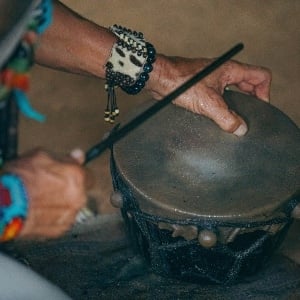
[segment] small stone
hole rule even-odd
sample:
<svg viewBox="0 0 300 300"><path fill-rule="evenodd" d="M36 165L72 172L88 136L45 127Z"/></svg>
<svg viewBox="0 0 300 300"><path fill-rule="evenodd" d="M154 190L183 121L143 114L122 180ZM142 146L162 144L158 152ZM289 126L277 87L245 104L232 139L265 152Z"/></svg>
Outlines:
<svg viewBox="0 0 300 300"><path fill-rule="evenodd" d="M123 204L123 198L120 192L114 191L116 192L112 192L110 197L110 201L113 206L117 208L122 208Z"/></svg>

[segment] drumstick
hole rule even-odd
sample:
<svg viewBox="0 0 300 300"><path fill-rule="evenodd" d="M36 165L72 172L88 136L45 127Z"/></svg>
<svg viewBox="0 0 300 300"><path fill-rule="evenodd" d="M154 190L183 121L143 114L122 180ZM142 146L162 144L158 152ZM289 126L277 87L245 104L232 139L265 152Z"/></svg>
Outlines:
<svg viewBox="0 0 300 300"><path fill-rule="evenodd" d="M244 47L242 43L240 43L235 46L226 52L190 79L176 89L165 97L134 118L129 122L119 129L116 128L121 124L118 124L112 131L109 136L99 143L90 148L86 153L84 165L97 157L108 148L112 146L116 142L125 136L125 135L138 126L167 105L194 85L207 76L243 49Z"/></svg>

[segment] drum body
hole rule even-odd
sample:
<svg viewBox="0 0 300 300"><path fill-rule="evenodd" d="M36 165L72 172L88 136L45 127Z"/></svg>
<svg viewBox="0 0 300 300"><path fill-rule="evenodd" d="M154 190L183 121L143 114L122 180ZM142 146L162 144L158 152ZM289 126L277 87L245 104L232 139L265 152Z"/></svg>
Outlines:
<svg viewBox="0 0 300 300"><path fill-rule="evenodd" d="M142 252L155 272L164 275L197 282L232 283L256 272L265 262L281 243L293 219L292 215L299 210L300 146L300 135L298 127L277 109L252 97L235 92L226 92L224 96L228 105L245 119L249 126L249 131L245 137L239 137L223 132L212 121L171 105L147 121L116 144L112 150L111 167L115 193L112 199L114 203L117 198L133 244Z"/></svg>

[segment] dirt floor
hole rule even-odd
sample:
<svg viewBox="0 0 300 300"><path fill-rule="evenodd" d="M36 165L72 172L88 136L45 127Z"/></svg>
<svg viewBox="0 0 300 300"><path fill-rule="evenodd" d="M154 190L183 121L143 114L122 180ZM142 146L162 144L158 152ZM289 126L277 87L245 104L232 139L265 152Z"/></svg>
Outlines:
<svg viewBox="0 0 300 300"><path fill-rule="evenodd" d="M167 0L140 1L136 0L92 0L88 1L64 0L65 3L86 17L106 27L115 23L144 32L147 39L153 43L158 51L169 55L213 57L217 56L239 42L245 43L245 49L235 59L251 64L262 65L271 69L273 73L273 80L271 94L271 103L286 113L299 127L300 121L300 103L299 99L300 89L299 81L300 69L299 55L300 51L299 31L300 1L296 0L281 1L277 0L227 0ZM40 124L21 118L20 145L21 152L36 146L42 146L64 155L77 146L86 150L101 139L112 127L104 123L103 114L106 98L103 81L93 78L87 78L46 69L36 66L32 73L32 89L30 93L33 105L47 115L47 123ZM90 195L95 199L100 213L107 214L116 211L109 203L109 196L112 189L108 161L108 152L89 165L98 180ZM119 94L121 113L120 120L140 102L149 98L145 93L131 98L124 94ZM289 241L287 252L289 256L300 261L300 248L299 223L294 230L294 234Z"/></svg>

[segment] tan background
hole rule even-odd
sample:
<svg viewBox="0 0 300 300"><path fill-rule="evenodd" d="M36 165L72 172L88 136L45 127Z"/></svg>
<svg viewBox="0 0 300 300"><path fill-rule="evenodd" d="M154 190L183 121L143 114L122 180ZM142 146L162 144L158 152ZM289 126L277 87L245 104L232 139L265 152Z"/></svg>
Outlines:
<svg viewBox="0 0 300 300"><path fill-rule="evenodd" d="M273 79L271 95L271 103L289 115L299 126L300 122L300 86L299 82L300 68L299 56L300 50L299 32L300 0L155 0L149 1L127 0L91 0L87 1L71 0L64 0L65 3L81 14L99 24L107 26L117 23L144 32L146 38L154 44L159 52L172 55L214 57L224 52L238 42L245 43L245 50L235 58L251 64L264 65L273 71ZM106 99L101 80L62 73L35 66L32 74L33 80L31 95L34 106L48 115L48 122L42 125L22 118L20 140L21 152L36 146L44 146L59 153L68 153L73 147L80 147L86 150L101 139L104 133L111 128L103 122L103 111ZM98 208L101 213L109 213L115 211L108 202L111 186L108 164L108 157L107 153L90 165L96 175L97 183L91 194L98 201ZM123 116L139 102L148 98L144 93L132 98L121 93L119 100Z"/></svg>

